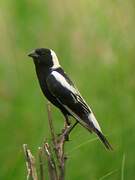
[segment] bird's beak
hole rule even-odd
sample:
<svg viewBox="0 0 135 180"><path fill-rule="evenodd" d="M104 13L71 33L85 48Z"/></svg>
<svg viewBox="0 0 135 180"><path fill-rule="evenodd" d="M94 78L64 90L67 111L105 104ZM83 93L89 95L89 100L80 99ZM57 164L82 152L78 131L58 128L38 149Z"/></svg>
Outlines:
<svg viewBox="0 0 135 180"><path fill-rule="evenodd" d="M29 54L28 55L28 56L34 58L38 58L38 54L34 52L33 52Z"/></svg>

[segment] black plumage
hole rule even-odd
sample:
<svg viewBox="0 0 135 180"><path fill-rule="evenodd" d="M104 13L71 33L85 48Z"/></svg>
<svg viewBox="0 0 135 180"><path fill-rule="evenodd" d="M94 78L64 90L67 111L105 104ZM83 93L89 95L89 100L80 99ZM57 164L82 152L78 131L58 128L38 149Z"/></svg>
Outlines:
<svg viewBox="0 0 135 180"><path fill-rule="evenodd" d="M60 65L57 57L55 53L50 49L40 48L35 50L31 53L28 55L33 58L39 83L44 95L45 95L48 100L57 107L59 108L65 117L68 124L69 124L68 117L71 116L75 118L79 123L91 132L95 132L106 147L108 149L112 149L111 145L109 143L103 134L97 121L93 113L90 108L86 103L73 83L67 75L63 70Z"/></svg>

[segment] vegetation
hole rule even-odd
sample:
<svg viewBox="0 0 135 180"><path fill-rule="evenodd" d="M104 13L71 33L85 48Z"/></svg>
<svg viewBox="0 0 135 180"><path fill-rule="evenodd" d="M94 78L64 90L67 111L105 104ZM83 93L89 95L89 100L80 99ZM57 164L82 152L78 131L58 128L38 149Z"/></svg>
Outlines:
<svg viewBox="0 0 135 180"><path fill-rule="evenodd" d="M7 1L1 0L0 5L0 38L1 42L0 47L0 138L1 136L0 153L1 164L0 173L0 179L4 179L8 180L15 179L26 179L24 154L23 153L22 144L27 143L33 154L37 154L37 150L43 141L45 137L49 137L49 130L47 118L46 103L38 84L33 63L27 55L31 50L37 47L45 47L52 48L57 54L61 63L65 70L72 78L83 95L94 111L103 131L107 136L114 148L114 152L107 152L95 135L92 135L79 125L70 136L70 141L66 147L66 151L69 158L67 162L67 169L66 180L107 180L132 180L135 176L134 170L135 166L134 156L135 148L134 142L135 138L135 115L134 111L135 103L135 55L134 51L135 43L135 25L134 21L135 17L135 4L134 0L124 1L86 0L64 1L60 0L56 1L32 0L34 1L19 0ZM57 109L53 107L53 118L57 133L63 126L63 117Z"/></svg>

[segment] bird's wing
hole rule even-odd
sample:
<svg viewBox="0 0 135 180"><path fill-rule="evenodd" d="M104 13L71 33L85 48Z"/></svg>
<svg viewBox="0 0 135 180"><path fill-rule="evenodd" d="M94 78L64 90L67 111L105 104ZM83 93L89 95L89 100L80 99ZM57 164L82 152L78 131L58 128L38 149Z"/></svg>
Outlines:
<svg viewBox="0 0 135 180"><path fill-rule="evenodd" d="M102 133L99 125L93 113L82 97L79 92L75 87L72 82L67 76L56 71L54 71L47 77L46 81L48 88L51 94L56 97L56 98L64 108L86 128L91 132L92 131L96 133L102 142L103 142L107 149L111 150L112 148L105 136Z"/></svg>
<svg viewBox="0 0 135 180"><path fill-rule="evenodd" d="M72 82L69 78L67 80L67 76L56 71L53 71L47 78L46 80L48 88L51 94L57 98L57 99L66 110L74 117L84 126L89 130L91 131L92 130L95 128L101 131L100 127L94 115L91 110L82 97L79 92L75 87Z"/></svg>

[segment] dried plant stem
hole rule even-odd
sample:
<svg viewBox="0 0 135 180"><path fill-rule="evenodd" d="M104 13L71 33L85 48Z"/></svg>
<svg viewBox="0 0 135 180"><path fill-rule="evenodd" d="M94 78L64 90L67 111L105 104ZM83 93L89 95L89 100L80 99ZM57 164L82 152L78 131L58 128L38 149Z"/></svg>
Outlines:
<svg viewBox="0 0 135 180"><path fill-rule="evenodd" d="M42 147L40 147L38 148L39 152L38 154L39 156L39 166L40 176L40 180L46 180L45 176L44 167L44 160L45 158L43 156L43 151Z"/></svg>
<svg viewBox="0 0 135 180"><path fill-rule="evenodd" d="M50 105L49 103L47 107L48 113L48 117L50 130L53 144L53 146L55 153L56 158L58 163L57 165L57 169L59 169L58 176L58 180L64 180L65 178L65 161L67 158L65 154L65 150L64 147L66 140L71 128L71 126L64 125L64 130L63 128L60 136L55 136L55 133L52 120L51 116Z"/></svg>
<svg viewBox="0 0 135 180"><path fill-rule="evenodd" d="M72 125L74 126L69 126L66 124L64 125L64 129L62 129L60 135L56 135L52 120L50 104L48 102L47 107L48 119L50 131L51 138L51 142L50 144L46 141L44 142L42 147L40 147L38 152L39 162L39 172L40 176L39 179L42 180L47 180L47 174L49 175L49 180L65 180L65 163L67 158L65 154L65 144L68 138L67 138L69 134L72 129L76 124ZM26 160L27 172L27 180L38 180L37 172L36 170L35 163L35 159L31 152L28 148L24 143L23 147L25 155ZM44 165L45 165L47 164L48 169L48 173L46 173L44 171Z"/></svg>
<svg viewBox="0 0 135 180"><path fill-rule="evenodd" d="M25 155L26 160L27 174L27 180L38 180L36 169L35 164L35 159L31 152L28 148L26 144L24 144L23 147Z"/></svg>
<svg viewBox="0 0 135 180"><path fill-rule="evenodd" d="M48 165L48 169L50 180L58 180L58 176L55 162L53 156L51 149L48 143L45 143L44 148L46 154Z"/></svg>

